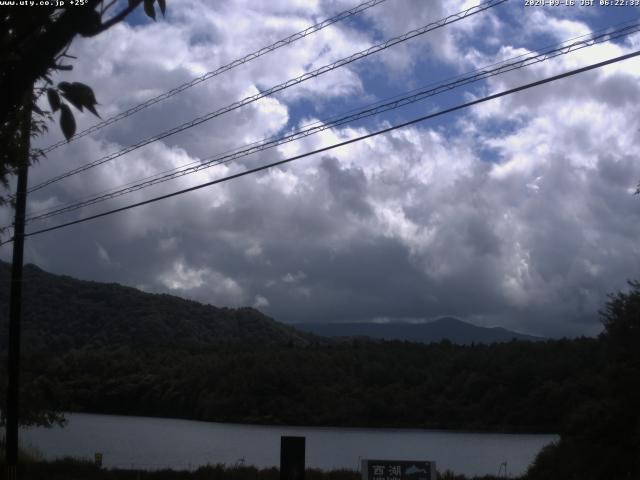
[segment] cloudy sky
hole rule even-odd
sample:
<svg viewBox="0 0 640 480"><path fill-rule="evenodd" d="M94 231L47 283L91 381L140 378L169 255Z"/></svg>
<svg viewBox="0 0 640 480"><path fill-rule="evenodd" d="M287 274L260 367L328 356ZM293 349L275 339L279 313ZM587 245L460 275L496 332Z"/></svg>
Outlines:
<svg viewBox="0 0 640 480"><path fill-rule="evenodd" d="M595 334L601 329L597 313L610 293L624 288L627 279L640 278L640 197L632 195L640 178L639 141L640 60L632 59L320 154L273 169L118 214L27 239L26 259L46 270L90 280L122 283L149 291L169 293L220 306L253 306L284 322L421 321L449 314L482 325L499 325L524 332L549 336ZM522 0L511 1L313 79L33 193L28 210L34 213L269 137L285 135L296 129L458 75L638 17L637 7L525 7ZM70 53L78 57L73 70L58 79L84 82L94 87L103 119L357 4L359 0L170 1L166 19L153 23L140 13L93 40L76 39ZM100 131L55 150L30 171L31 185L119 150L123 147L475 4L466 0L388 0L362 13L201 84ZM332 144L493 93L639 49L640 35L634 34L432 97L409 107L350 124L65 215L30 224L27 230L43 228L198 184ZM57 125L36 143L44 147L62 138ZM94 116L76 113L80 130L97 122ZM0 258L10 260L10 246L2 246ZM10 212L2 211L0 220L10 224Z"/></svg>

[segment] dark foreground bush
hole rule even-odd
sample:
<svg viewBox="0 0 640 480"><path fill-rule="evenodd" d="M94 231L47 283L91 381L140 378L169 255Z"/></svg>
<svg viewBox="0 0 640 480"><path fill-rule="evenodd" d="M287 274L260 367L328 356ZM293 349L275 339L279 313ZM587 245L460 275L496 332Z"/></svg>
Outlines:
<svg viewBox="0 0 640 480"><path fill-rule="evenodd" d="M34 462L21 465L21 480L185 480L279 480L279 470L275 468L259 469L251 466L233 467L227 467L223 465L212 465L204 466L192 471L166 469L153 471L114 469L99 468L91 462L68 458L52 461ZM312 469L306 471L305 480L359 480L360 476L358 472L347 470L324 471ZM2 479L5 472L4 465L0 465Z"/></svg>
<svg viewBox="0 0 640 480"><path fill-rule="evenodd" d="M439 473L437 479L440 480L500 480L505 478L503 477L497 477L492 475L482 476L467 477L463 475L457 474L447 470L443 473ZM508 477L512 480L519 480L519 478L513 477Z"/></svg>
<svg viewBox="0 0 640 480"><path fill-rule="evenodd" d="M53 461L28 463L21 466L21 480L188 480L279 480L279 470L275 468L260 469L248 466L234 467L228 467L220 464L201 467L193 471L167 470L146 471L138 470L109 469L99 468L91 462L68 458ZM325 471L317 469L308 469L305 474L305 480L360 480L361 476L359 472L343 469L339 470ZM439 480L498 480L498 477L488 476L470 478L447 471L439 476ZM0 465L0 478L4 478L5 470L4 465Z"/></svg>

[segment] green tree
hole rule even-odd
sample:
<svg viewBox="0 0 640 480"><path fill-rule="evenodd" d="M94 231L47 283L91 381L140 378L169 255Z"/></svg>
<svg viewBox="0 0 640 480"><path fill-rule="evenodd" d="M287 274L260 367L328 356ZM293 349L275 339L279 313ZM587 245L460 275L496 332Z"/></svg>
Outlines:
<svg viewBox="0 0 640 480"><path fill-rule="evenodd" d="M637 367L640 360L640 281L629 281L630 290L625 293L621 292L615 295L610 295L605 310L601 313L605 329L601 336L610 349L613 361L629 367Z"/></svg>
<svg viewBox="0 0 640 480"><path fill-rule="evenodd" d="M559 442L543 450L536 460L528 475L528 479L565 480L569 478L592 479L614 478L618 480L640 479L640 369L640 281L631 281L629 292L621 292L610 296L605 308L601 313L604 330L599 339L606 351L604 371L604 380L599 396L576 406L573 413L567 420Z"/></svg>
<svg viewBox="0 0 640 480"><path fill-rule="evenodd" d="M602 316L605 329L601 337L606 346L608 357L608 365L607 374L609 399L607 403L609 414L613 421L609 429L611 441L617 448L618 461L620 465L620 478L640 478L640 310L640 281L630 281L628 292L611 295Z"/></svg>
<svg viewBox="0 0 640 480"><path fill-rule="evenodd" d="M16 174L25 157L27 149L26 139L46 131L49 122L57 115L64 135L68 139L74 135L77 126L70 105L81 111L85 108L97 116L95 95L90 87L80 82L63 82L53 85L52 75L59 71L69 71L73 68L69 61L75 58L68 54L70 44L76 36L91 37L98 35L122 21L142 3L146 15L156 20L156 5L164 16L166 6L165 0L130 0L124 5L115 0L84 0L80 2L60 2L60 7L16 5L0 7L0 90L0 182L6 189L11 176ZM21 394L21 423L47 425L61 420L61 416L42 400L52 397L52 387L44 378L32 383L29 395ZM51 111L45 111L38 107L37 100L46 94ZM2 395L0 410L0 421L4 420L5 404L4 381L0 387ZM31 163L41 156L41 152L30 150L27 160ZM7 197L0 195L0 205L7 203Z"/></svg>
<svg viewBox="0 0 640 480"><path fill-rule="evenodd" d="M52 83L51 76L54 72L73 70L68 62L74 58L67 53L70 45L75 36L93 37L107 30L123 20L140 5L144 5L145 14L155 20L156 14L156 3L163 15L166 7L165 0L129 0L125 6L119 7L120 3L114 0L85 0L82 5L73 5L68 1L60 7L36 6L0 6L0 94L0 182L6 187L11 176L16 173L22 159L23 128L30 128L32 135L42 133L55 112L59 112L59 122L67 140L75 133L75 120L69 104L80 110L85 108L97 115L95 97L90 87L80 82L61 82L57 86ZM48 95L51 111L42 111L35 103L41 95ZM24 127L24 109L30 107L33 113L31 125ZM40 156L38 152L30 152L30 163ZM6 203L7 198L0 195L0 204Z"/></svg>

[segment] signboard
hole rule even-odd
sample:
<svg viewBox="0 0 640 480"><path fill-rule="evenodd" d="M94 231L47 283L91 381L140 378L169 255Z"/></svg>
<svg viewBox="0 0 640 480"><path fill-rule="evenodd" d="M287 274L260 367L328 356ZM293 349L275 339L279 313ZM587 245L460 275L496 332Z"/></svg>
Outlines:
<svg viewBox="0 0 640 480"><path fill-rule="evenodd" d="M362 460L362 480L436 480L435 462L431 461L416 461L394 460Z"/></svg>

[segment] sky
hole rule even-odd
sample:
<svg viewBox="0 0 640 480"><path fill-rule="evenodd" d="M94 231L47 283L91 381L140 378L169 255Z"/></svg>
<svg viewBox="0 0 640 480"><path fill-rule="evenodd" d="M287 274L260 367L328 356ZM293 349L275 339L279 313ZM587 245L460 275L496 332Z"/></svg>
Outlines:
<svg viewBox="0 0 640 480"><path fill-rule="evenodd" d="M282 322L426 321L451 315L481 326L500 326L526 333L553 337L597 334L602 328L598 314L610 293L625 289L627 280L640 278L640 196L633 195L640 180L639 139L640 60L632 59L452 113L254 174L132 210L27 238L25 260L48 271L94 281L120 283L156 293L167 293L219 306L252 306ZM523 1L510 1L340 68L37 191L30 195L28 211L34 213L269 137L284 135L310 123L324 121L358 108L639 17L639 7L567 6L525 6ZM60 73L55 81L80 81L93 87L104 119L357 4L357 0L291 0L249 1L171 0L165 18L153 23L140 12L97 38L73 40L74 71ZM435 0L388 0L361 13L213 78L93 134L56 149L30 170L30 186L189 120L477 4L471 1ZM323 147L562 72L638 50L640 34L633 34L434 96L410 106L336 128L71 213L30 224L26 231L47 227L192 186ZM59 128L52 124L49 134L34 140L42 148L63 138ZM79 130L99 121L90 114L75 112ZM0 259L11 260L11 247L0 246ZM11 223L9 210L0 211L2 224Z"/></svg>

